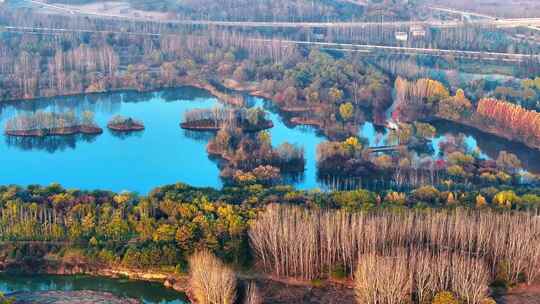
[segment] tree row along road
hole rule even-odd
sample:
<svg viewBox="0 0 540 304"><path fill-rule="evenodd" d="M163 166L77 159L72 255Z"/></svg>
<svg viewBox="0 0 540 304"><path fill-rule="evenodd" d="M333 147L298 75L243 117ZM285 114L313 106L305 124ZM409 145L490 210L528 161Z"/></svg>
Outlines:
<svg viewBox="0 0 540 304"><path fill-rule="evenodd" d="M442 21L438 20L428 21L406 21L384 22L271 22L243 21L221 21L199 20L171 20L163 21L151 19L140 18L136 18L120 15L102 13L85 11L81 9L77 8L59 5L54 5L35 0L21 0L32 4L32 5L74 15L93 16L91 17L121 19L131 21L139 21L178 24L191 25L210 25L232 27L275 27L314 28L337 28L377 26L392 27L398 27L419 25L442 28L458 27L465 25L477 25L494 26L503 28L507 27L540 27L540 18L506 19L499 19L493 18L485 20L478 20L465 22L457 21Z"/></svg>
<svg viewBox="0 0 540 304"><path fill-rule="evenodd" d="M540 55L524 54L499 53L495 52L469 51L426 48L421 48L394 46L359 44L354 44L308 41L265 39L260 39L252 38L251 41L258 42L265 42L272 43L278 41L284 44L311 45L329 48L335 50L364 52L379 51L384 51L396 53L416 54L437 55L443 56L448 55L462 57L486 59L518 61L529 59L540 59ZM56 34L71 33L75 32L82 33L115 34L130 35L137 35L158 37L161 36L173 36L176 34L146 33L115 31L101 31L78 29L48 28L31 27L4 26L2 30L9 32L43 34Z"/></svg>
<svg viewBox="0 0 540 304"><path fill-rule="evenodd" d="M532 59L540 60L540 54L521 54L501 53L491 52L473 51L451 50L427 48L402 47L398 46L366 45L323 42L285 40L281 40L280 43L287 44L312 45L332 48L333 50L352 51L364 52L367 51L380 51L405 54L432 55L443 56L447 55L465 58L476 58L486 60L521 61ZM257 41L271 42L276 41L269 39L251 39Z"/></svg>
<svg viewBox="0 0 540 304"><path fill-rule="evenodd" d="M109 31L103 30L101 31L95 30L73 29L59 28L31 27L17 26L0 26L0 32L10 32L30 34L49 34L56 35L54 34L75 33L85 33L108 34L114 34L144 36L150 36L157 37L165 35L175 35L173 34L149 33L134 32L122 31Z"/></svg>
<svg viewBox="0 0 540 304"><path fill-rule="evenodd" d="M302 41L292 40L265 39L249 38L250 41L257 42L272 43L279 42L285 45L289 44L316 46L337 51L370 53L376 51L392 53L415 55L429 55L444 56L446 55L463 58L469 58L487 60L518 61L531 60L540 60L540 54L519 54L490 52L455 50L393 46L358 44L335 43L329 42ZM60 35L68 33L92 33L107 34L136 35L156 37L163 36L173 36L176 34L170 33L163 34L159 33L146 33L115 31L101 31L78 29L52 28L30 27L7 26L0 27L0 31L28 34L49 35Z"/></svg>

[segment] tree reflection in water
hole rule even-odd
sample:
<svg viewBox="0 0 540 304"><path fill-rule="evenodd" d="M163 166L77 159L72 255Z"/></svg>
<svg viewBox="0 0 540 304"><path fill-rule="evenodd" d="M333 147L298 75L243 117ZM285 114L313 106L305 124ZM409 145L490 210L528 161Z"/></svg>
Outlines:
<svg viewBox="0 0 540 304"><path fill-rule="evenodd" d="M181 133L182 131L185 137L207 144L212 138L214 138L216 133L215 132L205 131L193 131L182 129L181 128Z"/></svg>
<svg viewBox="0 0 540 304"><path fill-rule="evenodd" d="M528 147L523 144L511 141L471 128L447 121L436 121L432 123L437 129L439 136L447 136L454 134L462 134L474 139L479 150L491 159L496 159L501 151L506 151L517 155L526 170L536 174L540 174L540 153L536 150Z"/></svg>
<svg viewBox="0 0 540 304"><path fill-rule="evenodd" d="M158 93L161 98L168 102L174 102L184 100L196 101L197 99L204 100L208 98L208 92L202 89L191 87L180 87L178 88L173 88L164 90Z"/></svg>
<svg viewBox="0 0 540 304"><path fill-rule="evenodd" d="M144 132L144 130L132 131L122 132L124 131L117 131L111 130L109 129L110 134L114 137L123 140L125 140L129 138L140 138L143 136Z"/></svg>
<svg viewBox="0 0 540 304"><path fill-rule="evenodd" d="M78 135L32 137L5 136L5 141L8 146L20 149L25 151L38 150L45 151L52 153L59 151L63 151L67 149L75 149L78 142L86 142L90 143L94 142L99 135L76 134Z"/></svg>

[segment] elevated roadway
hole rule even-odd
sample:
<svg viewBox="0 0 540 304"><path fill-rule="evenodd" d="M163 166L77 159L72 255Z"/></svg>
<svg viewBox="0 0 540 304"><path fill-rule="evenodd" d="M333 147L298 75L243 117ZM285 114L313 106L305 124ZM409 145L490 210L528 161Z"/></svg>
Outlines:
<svg viewBox="0 0 540 304"><path fill-rule="evenodd" d="M540 18L504 19L498 19L490 16L474 13L464 12L443 8L437 8L437 9L460 14L466 14L484 18L480 20L462 21L446 21L440 20L418 21L401 21L379 22L303 22L241 21L222 21L200 20L159 20L143 18L136 18L122 15L88 11L83 10L74 6L68 6L57 4L50 4L36 0L22 0L38 8L43 8L66 14L100 18L118 19L130 21L149 22L190 25L203 25L229 27L290 28L348 28L376 26L389 27L401 27L419 25L440 28L449 28L467 25L476 25L493 26L501 28L524 27L530 27L535 28L540 27Z"/></svg>

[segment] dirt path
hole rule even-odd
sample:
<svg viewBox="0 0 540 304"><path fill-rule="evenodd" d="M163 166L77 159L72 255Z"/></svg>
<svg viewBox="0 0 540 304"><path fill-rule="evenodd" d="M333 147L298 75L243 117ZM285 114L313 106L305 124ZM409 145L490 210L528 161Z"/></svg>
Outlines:
<svg viewBox="0 0 540 304"><path fill-rule="evenodd" d="M315 288L307 285L287 285L284 283L276 281L263 279L257 279L256 281L265 304L356 304L353 290L346 287L334 284L325 283L324 286Z"/></svg>
<svg viewBox="0 0 540 304"><path fill-rule="evenodd" d="M497 299L497 303L502 304L540 304L540 284L530 285L532 286L522 285L515 288L510 290L504 295L498 298Z"/></svg>

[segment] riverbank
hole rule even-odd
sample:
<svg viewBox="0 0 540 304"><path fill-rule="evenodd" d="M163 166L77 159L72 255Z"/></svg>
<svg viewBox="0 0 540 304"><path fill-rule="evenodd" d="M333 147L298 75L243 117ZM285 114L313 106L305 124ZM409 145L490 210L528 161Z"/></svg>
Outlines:
<svg viewBox="0 0 540 304"><path fill-rule="evenodd" d="M239 286L245 286L251 282L256 284L264 303L281 304L331 304L335 303L346 304L357 304L354 292L354 282L350 279L333 279L313 281L307 281L290 278L281 278L269 275L257 273L243 273L237 273ZM17 300L16 304L26 304L43 303L43 299L69 299L69 303L104 303L97 300L113 304L117 303L136 304L141 303L137 300L124 296L113 295L108 291L83 290L73 291L30 291L9 292L7 296L15 296ZM523 284L508 290L494 291L494 297L498 302L512 304L540 304L539 294L540 290L540 284L527 285ZM154 282L165 277L162 272L155 272L150 270L140 271L121 269L109 270L104 271L98 276L91 273L82 273L89 276L106 277L117 279L126 279L137 280L145 282ZM166 280L162 282L165 287L186 293L189 292L187 277L182 277L183 282L172 282ZM82 274L80 273L61 273L65 276ZM78 302L82 297L85 302ZM53 273L57 275L63 271Z"/></svg>
<svg viewBox="0 0 540 304"><path fill-rule="evenodd" d="M245 103L244 97L241 95L234 96L221 91L218 88L207 81L193 78L194 77L182 77L173 85L154 86L147 88L126 87L110 88L106 90L92 91L77 91L67 92L60 94L46 94L37 96L6 99L1 99L0 103L6 103L22 101L33 101L43 99L59 97L75 97L88 94L101 94L110 93L131 92L144 93L167 89L171 89L185 87L192 87L204 90L217 98L224 103L236 106L243 106Z"/></svg>
<svg viewBox="0 0 540 304"><path fill-rule="evenodd" d="M0 262L0 272L9 273L19 273L33 275L33 274L70 276L71 275L86 275L96 277L105 277L115 279L126 279L159 283L168 288L184 294L189 298L190 293L187 276L166 271L151 269L136 269L121 267L112 267L101 264L79 263L69 263L53 261L35 261L31 263Z"/></svg>
<svg viewBox="0 0 540 304"><path fill-rule="evenodd" d="M256 282L265 303L287 304L310 303L338 303L355 304L354 293L349 281L323 281L316 283L288 278L280 278L269 275L254 272L248 274L238 273L239 285L245 285L251 282ZM19 272L26 274L55 275L65 276L84 275L95 277L105 277L115 279L127 279L148 282L157 282L168 288L186 295L191 303L195 303L191 295L188 276L159 270L141 270L118 267L109 267L102 265L77 264L71 265L65 264L49 264L31 268L18 265L11 265L10 269L14 268ZM19 300L19 294L24 296L20 298L44 296L49 297L61 294L54 293L14 293ZM87 292L97 297L108 297L102 293ZM5 271L5 264L0 264L0 271ZM79 297L79 293L75 291L74 296ZM121 303L139 303L137 302L117 302ZM30 301L21 303L35 303Z"/></svg>

